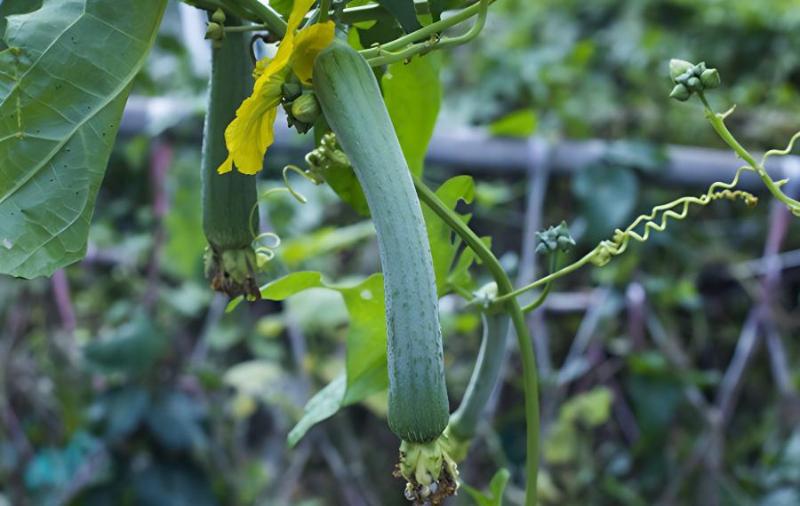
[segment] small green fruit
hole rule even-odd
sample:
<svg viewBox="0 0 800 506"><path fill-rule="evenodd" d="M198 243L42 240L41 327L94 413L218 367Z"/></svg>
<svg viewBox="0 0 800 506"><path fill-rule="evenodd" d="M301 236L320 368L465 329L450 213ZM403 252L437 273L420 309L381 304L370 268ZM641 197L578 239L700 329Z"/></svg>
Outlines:
<svg viewBox="0 0 800 506"><path fill-rule="evenodd" d="M301 95L292 102L291 109L291 115L297 120L304 123L311 124L317 119L320 113L320 108L317 99L313 93L307 93Z"/></svg>

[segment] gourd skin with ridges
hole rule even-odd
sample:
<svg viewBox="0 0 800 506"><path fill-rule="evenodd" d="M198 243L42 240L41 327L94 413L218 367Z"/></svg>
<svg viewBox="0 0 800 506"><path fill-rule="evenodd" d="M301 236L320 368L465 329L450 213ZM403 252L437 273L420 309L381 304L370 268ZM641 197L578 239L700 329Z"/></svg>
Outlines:
<svg viewBox="0 0 800 506"><path fill-rule="evenodd" d="M212 46L211 76L209 85L208 108L204 125L201 167L203 230L208 242L205 270L213 288L233 296L243 294L251 298L258 298L258 292L253 273L256 267L256 258L251 244L253 240L252 229L258 230L258 214L251 213L257 202L256 177L234 171L220 175L216 170L228 155L224 137L225 128L235 116L237 108L252 90L252 65L249 57L247 36L240 32L229 32L220 43ZM240 20L229 16L226 26L237 26L241 24Z"/></svg>
<svg viewBox="0 0 800 506"><path fill-rule="evenodd" d="M313 85L325 117L352 165L365 194L376 228L385 288L387 325L387 354L389 378L388 422L392 431L406 442L423 443L436 440L448 424L449 408L444 375L442 344L435 280L426 228L411 176L374 74L364 58L342 41L337 40L319 54L314 64Z"/></svg>

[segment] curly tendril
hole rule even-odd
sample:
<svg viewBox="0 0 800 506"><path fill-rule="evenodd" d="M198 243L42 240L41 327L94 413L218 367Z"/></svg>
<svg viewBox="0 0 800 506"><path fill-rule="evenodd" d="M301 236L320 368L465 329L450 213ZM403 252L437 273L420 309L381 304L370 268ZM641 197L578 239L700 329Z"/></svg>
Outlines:
<svg viewBox="0 0 800 506"><path fill-rule="evenodd" d="M252 245L254 249L259 267L272 260L275 256L275 250L281 245L281 240L279 236L273 232L266 232L258 233L253 226L255 214L257 211L259 203L272 195L279 193L288 193L300 203L303 204L307 203L307 198L302 194L293 188L289 180L289 173L292 172L298 174L315 185L323 183L320 177L310 170L304 170L294 164L289 164L284 167L282 171L282 177L284 182L284 186L271 188L263 192L252 207L249 215L250 230L252 237Z"/></svg>
<svg viewBox="0 0 800 506"><path fill-rule="evenodd" d="M694 196L685 196L665 204L654 207L649 214L640 215L635 221L624 230L617 229L612 239L603 241L592 252L590 261L597 266L602 266L608 263L613 256L619 255L625 252L631 240L643 243L649 239L651 231L663 232L666 228L670 219L680 221L686 218L692 205L705 206L714 201L722 199L734 201L743 200L748 207L756 206L758 198L750 192L735 189L743 171L755 171L750 166L742 166L737 170L733 179L730 183L716 182L711 185L706 193L698 197ZM636 231L638 227L643 227L642 234Z"/></svg>
<svg viewBox="0 0 800 506"><path fill-rule="evenodd" d="M793 151L795 144L800 137L800 131L797 131L791 138L785 149L772 149L765 152L761 160L760 164L764 166L768 158L772 156L783 156L787 155Z"/></svg>

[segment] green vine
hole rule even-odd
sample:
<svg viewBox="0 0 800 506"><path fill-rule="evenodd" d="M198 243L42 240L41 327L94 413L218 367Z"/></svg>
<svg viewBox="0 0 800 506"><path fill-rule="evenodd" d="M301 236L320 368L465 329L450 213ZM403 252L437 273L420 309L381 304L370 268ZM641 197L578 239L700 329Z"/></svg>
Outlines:
<svg viewBox="0 0 800 506"><path fill-rule="evenodd" d="M748 164L748 168L756 172L770 193L781 202L796 216L800 216L800 202L786 195L780 188L789 180L774 181L765 168L765 162L772 155L786 155L792 150L796 141L800 135L800 131L793 136L785 149L779 150L775 149L767 151L759 162L741 145L726 126L725 121L734 111L735 106L724 113L717 113L711 108L703 93L697 94L705 107L705 115L712 127L722 140L732 148L736 154Z"/></svg>
<svg viewBox="0 0 800 506"><path fill-rule="evenodd" d="M230 0L223 3L228 6L234 5L251 13L257 19L269 28L269 31L279 38L283 38L286 34L287 24L280 14L276 12L273 8L257 0Z"/></svg>
<svg viewBox="0 0 800 506"><path fill-rule="evenodd" d="M522 363L525 404L526 432L526 483L525 506L535 506L537 501L537 482L539 459L539 435L540 429L538 383L538 370L530 334L524 315L516 298L510 297L505 300L501 308L510 315L517 337ZM433 191L429 189L419 177L414 176L414 184L421 201L442 219L475 253L489 270L497 285L498 293L501 297L512 292L513 286L507 274L499 261L487 246L461 219L457 214L443 203Z"/></svg>
<svg viewBox="0 0 800 506"><path fill-rule="evenodd" d="M363 50L359 53L367 59L371 66L378 66L406 60L417 54L425 53L435 49L441 49L456 46L470 41L478 35L484 26L489 6L493 0L481 0L477 3L469 6L449 17L425 26L411 33L387 43ZM466 20L477 15L476 22L465 34L454 37L441 37L441 32Z"/></svg>
<svg viewBox="0 0 800 506"><path fill-rule="evenodd" d="M507 294L497 297L493 304L500 304L539 286L548 285L555 280L567 275L590 263L600 267L606 265L612 258L626 252L631 240L643 243L648 240L652 231L663 232L666 228L670 219L680 221L685 219L692 205L703 207L717 200L742 200L747 205L753 207L758 201L757 197L746 191L734 189L738 183L742 172L753 169L745 166L738 169L731 183L714 182L702 196L683 196L668 203L656 206L649 213L638 216L627 228L615 230L612 239L602 241L588 253L574 263Z"/></svg>

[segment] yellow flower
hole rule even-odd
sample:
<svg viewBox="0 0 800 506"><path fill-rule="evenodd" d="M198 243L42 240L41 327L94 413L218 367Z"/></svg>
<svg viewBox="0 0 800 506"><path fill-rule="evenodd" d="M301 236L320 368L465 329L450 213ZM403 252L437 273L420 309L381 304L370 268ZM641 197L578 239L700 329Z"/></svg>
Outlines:
<svg viewBox="0 0 800 506"><path fill-rule="evenodd" d="M287 25L286 35L279 45L276 55L270 60L265 58L258 62L255 73L257 76L251 96L245 99L237 110L235 119L227 126L225 133L225 141L229 154L226 160L217 168L220 174L229 172L235 167L241 173L252 175L262 170L263 159L267 149L274 141L274 123L280 103L282 86L292 71L304 83L309 84L311 77L313 62L319 52L332 42L334 35L334 24L330 21L305 27L296 34L294 33L315 0L295 0Z"/></svg>

